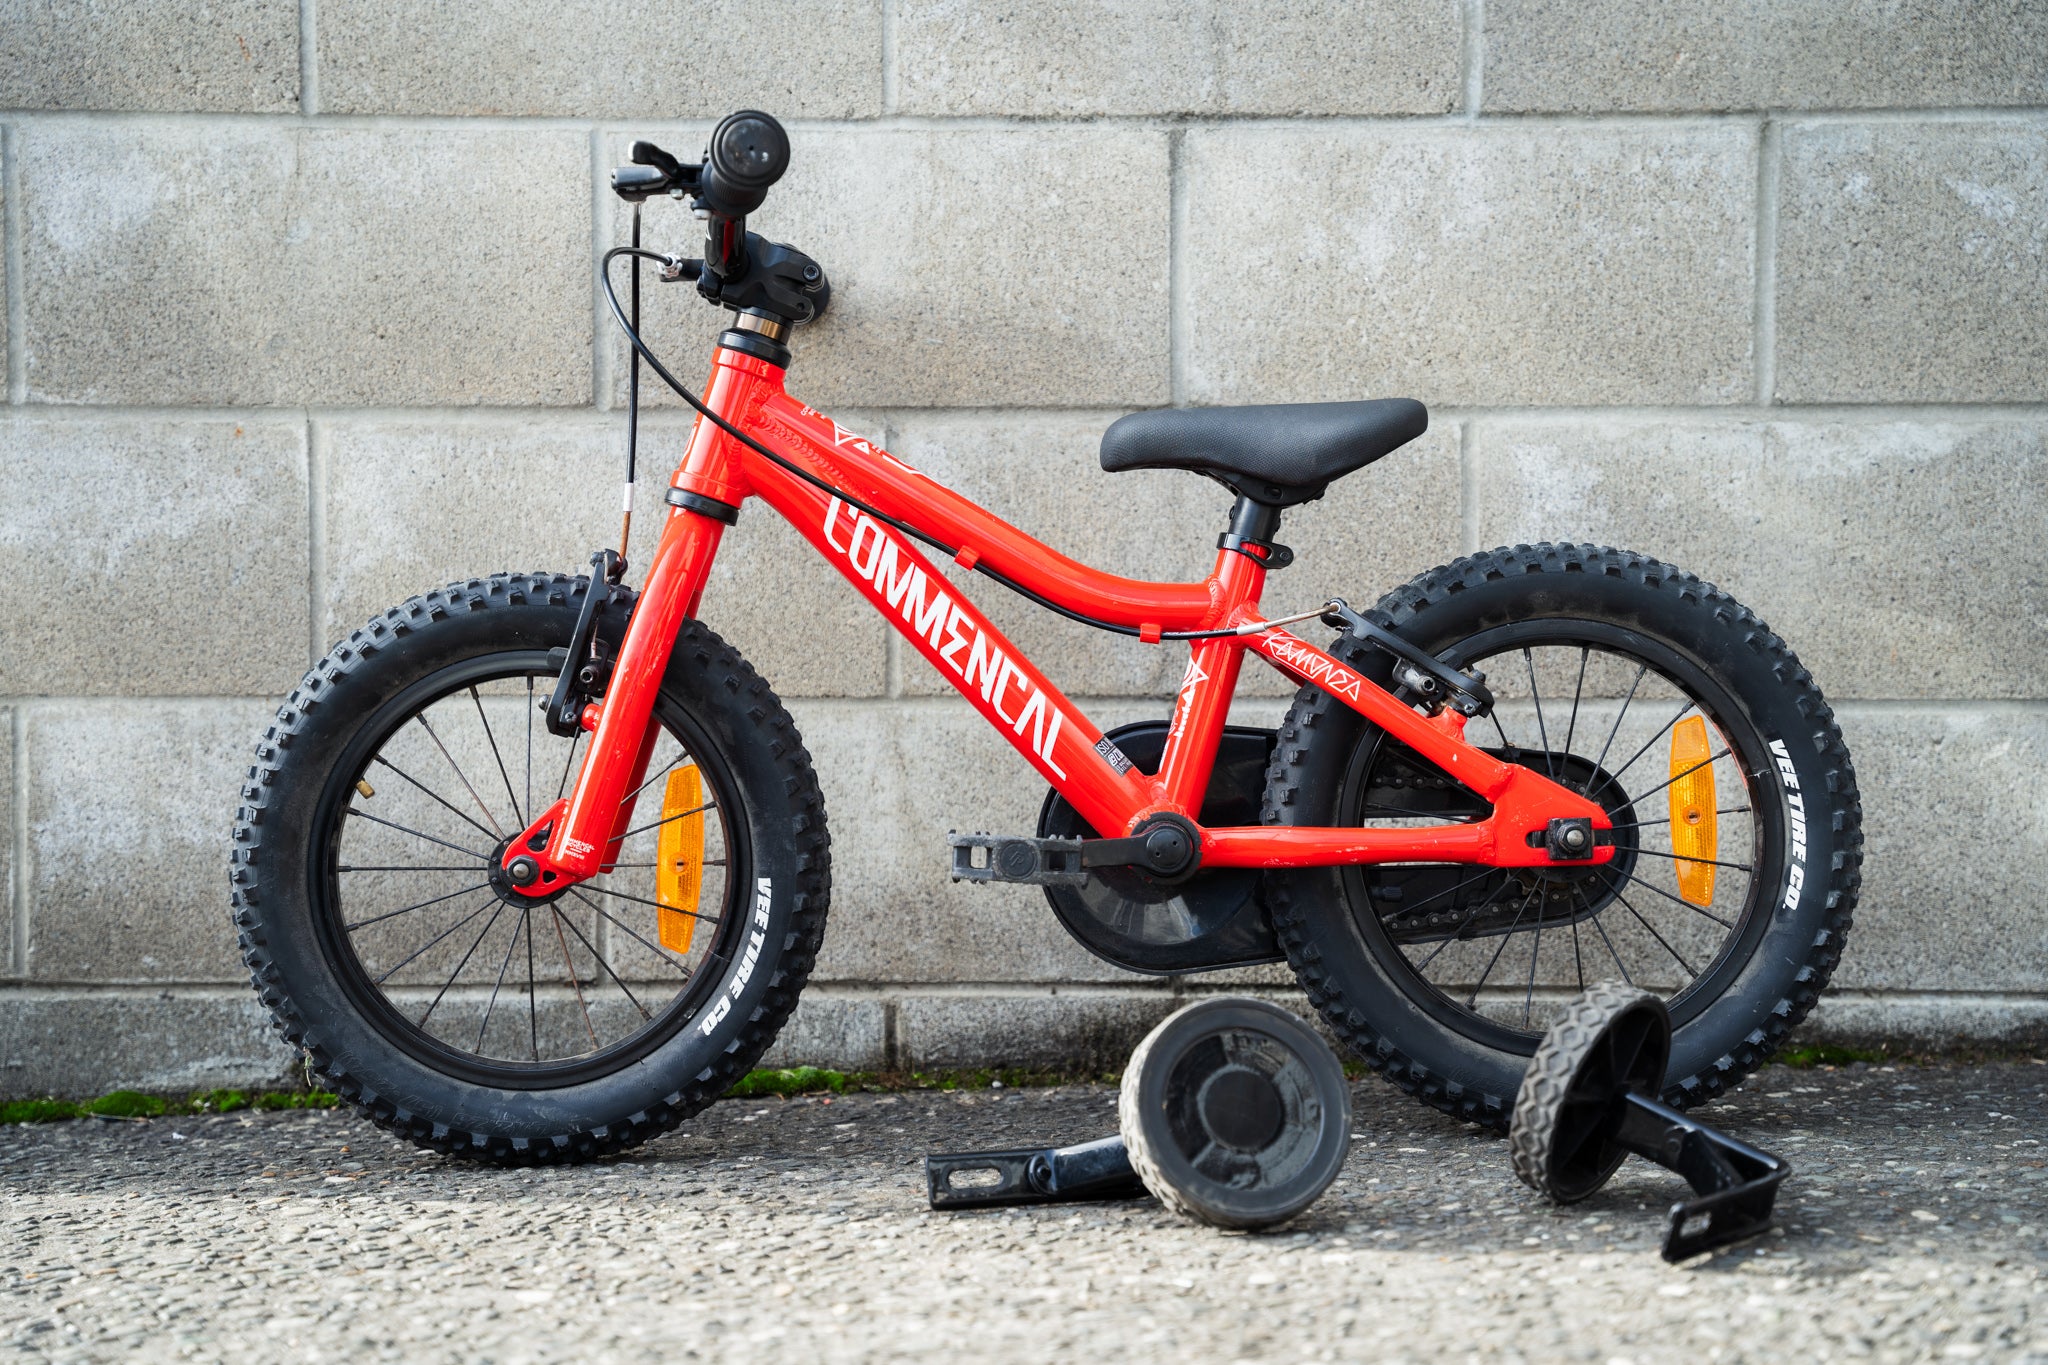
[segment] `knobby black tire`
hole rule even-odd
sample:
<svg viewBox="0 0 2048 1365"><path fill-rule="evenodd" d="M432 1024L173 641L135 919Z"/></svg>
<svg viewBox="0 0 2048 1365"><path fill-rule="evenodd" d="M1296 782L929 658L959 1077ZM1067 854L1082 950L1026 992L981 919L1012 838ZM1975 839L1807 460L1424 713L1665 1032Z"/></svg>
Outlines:
<svg viewBox="0 0 2048 1365"><path fill-rule="evenodd" d="M1765 731L1782 736L1799 770L1810 850L1798 909L1774 913L1738 978L1677 1032L1662 1099L1679 1108L1719 1094L1764 1063L1813 1007L1840 958L1861 883L1861 808L1853 769L1831 709L1787 645L1750 611L1709 583L1654 559L1608 547L1545 543L1500 549L1462 558L1421 575L1377 603L1402 635L1437 653L1451 647L1445 623L1480 616L1491 625L1568 613L1589 603L1624 604L1647 634L1683 635L1698 646L1702 664L1741 677L1733 692ZM1446 1114L1503 1132L1531 1052L1513 1053L1466 1038L1407 998L1354 921L1335 868L1268 873L1265 887L1274 927L1301 987L1335 1033L1390 1083ZM1346 763L1378 730L1319 688L1301 689L1282 723L1267 782L1262 817L1269 825L1343 824L1337 810ZM1377 683L1390 686L1390 657L1353 639L1339 638L1331 653Z"/></svg>
<svg viewBox="0 0 2048 1365"><path fill-rule="evenodd" d="M309 892L308 847L318 793L347 744L375 710L443 659L508 647L527 649L565 646L589 586L588 578L549 574L502 574L432 590L382 614L339 644L305 676L264 733L240 796L230 864L232 915L252 983L282 1037L337 1094L380 1126L437 1152L502 1164L584 1161L632 1147L671 1129L722 1095L753 1066L793 1011L822 939L830 892L830 853L822 795L795 724L769 687L731 646L694 619L680 629L662 691L687 706L734 772L754 839L754 871L771 880L769 923L756 964L737 977L727 961L706 1004L729 993L732 1004L714 1024L693 1016L645 1057L578 1084L538 1089L497 1088L447 1074L398 1046L348 1001L320 944ZM616 645L630 609L631 594L618 591L600 618L599 637ZM740 889L742 913L754 914L755 888Z"/></svg>

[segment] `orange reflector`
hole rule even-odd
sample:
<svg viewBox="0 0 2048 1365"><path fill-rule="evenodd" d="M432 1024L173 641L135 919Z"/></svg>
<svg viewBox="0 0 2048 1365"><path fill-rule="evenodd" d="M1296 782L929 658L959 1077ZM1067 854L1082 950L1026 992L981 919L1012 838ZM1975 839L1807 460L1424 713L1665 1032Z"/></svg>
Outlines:
<svg viewBox="0 0 2048 1365"><path fill-rule="evenodd" d="M699 769L692 763L673 771L668 778L663 802L656 871L656 892L659 939L662 947L679 954L688 953L696 921L704 860L704 813L683 814L704 805Z"/></svg>
<svg viewBox="0 0 2048 1365"><path fill-rule="evenodd" d="M1716 808L1717 804L1708 729L1705 718L1695 715L1679 723L1671 733L1670 769L1673 779L1668 788L1673 847L1680 860L1675 863L1679 891L1683 900L1702 907L1710 904L1713 897L1715 866L1712 862L1686 861L1690 858L1714 858L1717 847Z"/></svg>

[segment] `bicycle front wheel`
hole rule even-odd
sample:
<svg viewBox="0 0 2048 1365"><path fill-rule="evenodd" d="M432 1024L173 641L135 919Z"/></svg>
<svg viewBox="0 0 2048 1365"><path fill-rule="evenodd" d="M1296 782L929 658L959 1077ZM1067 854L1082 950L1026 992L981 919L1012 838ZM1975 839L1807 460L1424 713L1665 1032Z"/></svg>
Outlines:
<svg viewBox="0 0 2048 1365"><path fill-rule="evenodd" d="M549 651L567 643L589 582L578 577L502 576L432 592L382 616L328 655L286 704L259 749L236 832L234 905L245 961L281 1030L341 1094L381 1124L436 1150L506 1162L588 1158L646 1140L715 1099L761 1055L794 1005L821 937L830 878L822 799L791 719L743 659L699 623L686 623L655 707L633 819L601 876L549 896L525 897L497 869L509 840L568 789L588 738L551 735L537 711L556 681ZM623 601L607 608L599 638L617 639L626 615Z"/></svg>

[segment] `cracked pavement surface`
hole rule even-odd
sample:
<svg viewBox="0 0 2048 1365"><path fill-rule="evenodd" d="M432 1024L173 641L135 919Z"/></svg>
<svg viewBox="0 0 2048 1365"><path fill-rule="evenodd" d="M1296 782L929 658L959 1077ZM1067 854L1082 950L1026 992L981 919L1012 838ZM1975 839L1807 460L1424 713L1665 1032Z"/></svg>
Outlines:
<svg viewBox="0 0 2048 1365"><path fill-rule="evenodd" d="M205 1360L624 1361L663 1359L1319 1360L1566 1359L1605 1362L1874 1359L2048 1361L2048 1064L2021 1062L1968 1067L1766 1070L1704 1118L1793 1162L1773 1235L1672 1268L1657 1257L1664 1208L1684 1191L1676 1177L1634 1159L1593 1199L1553 1210L1513 1180L1502 1141L1437 1116L1373 1079L1356 1084L1353 1152L1336 1186L1295 1223L1263 1234L1227 1234L1182 1222L1150 1200L949 1214L924 1207L923 1153L1081 1140L1114 1131L1114 1090L1100 1087L725 1101L639 1152L588 1167L533 1171L461 1165L403 1145L348 1112L227 1115L130 1123L83 1121L0 1129L0 1215L6 1246L0 1336L17 1356L70 1361L131 1355Z"/></svg>

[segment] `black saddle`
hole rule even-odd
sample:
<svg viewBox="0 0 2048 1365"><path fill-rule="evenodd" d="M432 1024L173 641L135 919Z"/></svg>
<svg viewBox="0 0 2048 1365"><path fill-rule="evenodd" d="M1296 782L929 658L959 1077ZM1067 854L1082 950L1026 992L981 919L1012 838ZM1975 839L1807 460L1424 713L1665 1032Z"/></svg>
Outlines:
<svg viewBox="0 0 2048 1365"><path fill-rule="evenodd" d="M1203 473L1226 484L1243 497L1274 506L1286 506L1321 498L1330 482L1369 464L1421 435L1429 425L1426 407L1412 398L1362 401L1146 411L1125 416L1111 425L1101 438L1100 465L1107 472L1146 468L1181 468Z"/></svg>

